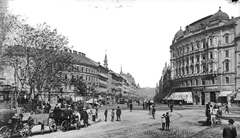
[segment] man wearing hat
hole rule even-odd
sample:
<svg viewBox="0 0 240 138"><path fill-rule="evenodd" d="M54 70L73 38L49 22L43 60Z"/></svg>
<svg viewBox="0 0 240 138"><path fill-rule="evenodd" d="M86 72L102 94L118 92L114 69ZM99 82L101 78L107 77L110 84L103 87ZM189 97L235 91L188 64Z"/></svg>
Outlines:
<svg viewBox="0 0 240 138"><path fill-rule="evenodd" d="M229 121L229 125L225 126L223 129L223 133L222 136L223 134L223 138L236 138L237 136L237 134L235 126L233 126L234 120L233 119L229 119L228 123Z"/></svg>

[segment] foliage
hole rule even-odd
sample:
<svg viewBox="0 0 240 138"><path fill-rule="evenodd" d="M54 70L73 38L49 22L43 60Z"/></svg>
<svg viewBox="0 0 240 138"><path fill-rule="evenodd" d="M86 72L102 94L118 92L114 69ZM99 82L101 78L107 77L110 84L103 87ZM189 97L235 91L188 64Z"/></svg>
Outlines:
<svg viewBox="0 0 240 138"><path fill-rule="evenodd" d="M10 28L9 34L7 35L5 44L7 48L5 49L4 56L6 60L15 70L15 78L19 80L21 84L20 92L24 86L29 86L32 91L38 95L45 92L49 93L57 88L61 87L62 83L63 83L67 80L63 79L64 71L68 71L72 62L72 57L68 54L62 51L69 48L67 46L68 42L68 38L58 33L56 29L52 30L46 23L38 24L36 28L33 27L28 24L24 23L24 20L20 20L19 16L12 15L8 16L9 21L8 28Z"/></svg>
<svg viewBox="0 0 240 138"><path fill-rule="evenodd" d="M72 78L71 82L71 86L72 85L78 89L75 91L76 96L77 95L83 95L83 93L87 91L87 84L83 81L82 76L78 78L79 77L76 77Z"/></svg>

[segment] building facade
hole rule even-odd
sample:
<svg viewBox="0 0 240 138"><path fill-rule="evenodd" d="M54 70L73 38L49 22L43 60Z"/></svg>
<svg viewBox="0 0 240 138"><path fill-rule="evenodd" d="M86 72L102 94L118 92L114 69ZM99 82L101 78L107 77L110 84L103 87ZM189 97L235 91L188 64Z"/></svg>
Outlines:
<svg viewBox="0 0 240 138"><path fill-rule="evenodd" d="M170 48L170 53L171 57L170 61L171 71L171 77L174 86L171 91L175 93L190 92L192 96L192 103L204 105L208 102L218 102L231 104L229 102L235 98L232 97L238 88L236 81L238 81L237 74L237 63L239 56L236 49L238 41L236 38L240 31L239 27L240 25L240 17L233 18L229 18L229 16L219 8L219 11L212 15L210 15L196 21L185 27L185 30L180 29L175 35Z"/></svg>

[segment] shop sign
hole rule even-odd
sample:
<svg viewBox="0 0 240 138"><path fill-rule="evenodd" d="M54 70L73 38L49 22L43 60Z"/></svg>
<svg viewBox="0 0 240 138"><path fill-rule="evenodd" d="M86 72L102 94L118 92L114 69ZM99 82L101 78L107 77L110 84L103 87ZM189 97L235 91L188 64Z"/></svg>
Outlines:
<svg viewBox="0 0 240 138"><path fill-rule="evenodd" d="M205 91L219 91L219 88L217 87L208 87L210 88L205 88Z"/></svg>

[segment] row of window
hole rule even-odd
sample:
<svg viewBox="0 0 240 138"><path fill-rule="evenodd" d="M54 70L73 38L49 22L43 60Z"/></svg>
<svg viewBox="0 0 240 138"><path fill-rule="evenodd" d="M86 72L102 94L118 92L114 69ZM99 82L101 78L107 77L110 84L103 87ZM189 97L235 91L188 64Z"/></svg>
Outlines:
<svg viewBox="0 0 240 138"><path fill-rule="evenodd" d="M193 51L198 49L201 48L205 49L206 48L209 46L217 46L220 41L218 43L218 38L216 37L214 38L212 37L208 39L208 43L204 38L202 41L196 41L196 45L192 44L194 43L188 44L186 44L186 46L181 47L172 52L172 56L173 58L181 55L186 54ZM228 34L222 37L224 37L224 41L226 45L227 44L229 43L229 36Z"/></svg>
<svg viewBox="0 0 240 138"><path fill-rule="evenodd" d="M98 73L97 69L96 69L89 67L82 66L78 65L72 65L72 71L75 72L80 72L91 73L95 74Z"/></svg>
<svg viewBox="0 0 240 138"><path fill-rule="evenodd" d="M189 65L189 60L191 64L194 64L194 56L189 57L191 58L187 57L184 61L184 59L180 60L177 61L177 67L180 67L185 65L186 62L186 65ZM217 52L215 52L211 51L210 53L209 51L209 59L216 59L217 57ZM229 56L229 50L225 50L225 57L228 58ZM199 64L200 60L200 55L196 55L195 58L196 56L196 62L198 62ZM205 54L201 54L202 58L202 60L203 60L207 59L205 58ZM215 55L215 56L212 55L216 54Z"/></svg>
<svg viewBox="0 0 240 138"><path fill-rule="evenodd" d="M209 80L199 79L195 79L191 80L183 81L177 83L177 87L186 87L191 86L206 85L212 85L216 84L216 80L217 82L216 78L213 78ZM229 84L230 83L230 79L227 75L224 79L223 83L225 84Z"/></svg>
<svg viewBox="0 0 240 138"><path fill-rule="evenodd" d="M194 67L192 64L190 67L186 66L186 67L179 68L175 70L176 76L178 76L190 74L194 74L194 72L196 68L196 73L200 73L200 65L198 64L194 66L196 67L194 69ZM208 72L211 73L213 73L214 70L217 71L217 64L209 64ZM230 64L229 62L225 62L224 65L224 72L229 72L229 64ZM207 71L206 65L205 64L201 65L202 67L202 73L206 73Z"/></svg>

